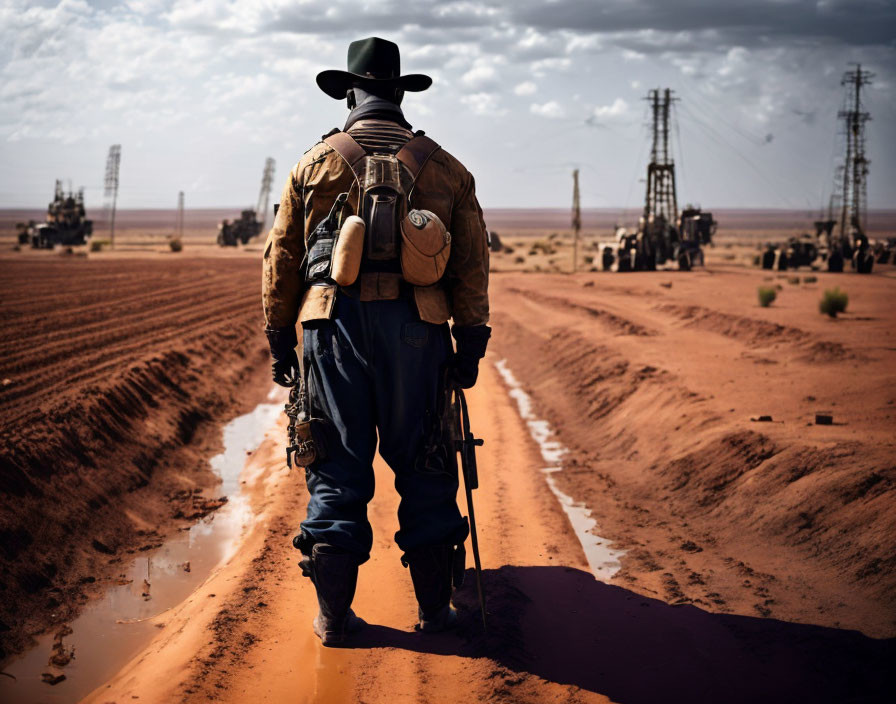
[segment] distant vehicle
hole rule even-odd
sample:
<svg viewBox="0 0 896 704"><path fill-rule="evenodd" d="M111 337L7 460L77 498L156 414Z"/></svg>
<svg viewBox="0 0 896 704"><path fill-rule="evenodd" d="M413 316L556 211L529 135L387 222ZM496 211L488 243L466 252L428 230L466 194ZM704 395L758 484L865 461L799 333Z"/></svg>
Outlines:
<svg viewBox="0 0 896 704"><path fill-rule="evenodd" d="M615 257L618 272L637 271L651 271L660 268L668 268L669 261L680 270L685 271L704 264L703 245L712 245L712 238L716 232L717 224L710 212L704 212L698 207L687 206L682 210L676 225L669 224L663 216L650 217L646 221L642 216L637 232L631 233L622 228L616 229L617 249ZM607 270L612 265L613 253L604 251L602 266Z"/></svg>
<svg viewBox="0 0 896 704"><path fill-rule="evenodd" d="M761 261L762 268L782 271L802 267L812 267L819 258L821 251L817 237L807 233L797 236L792 236L784 244L776 245L769 243Z"/></svg>
<svg viewBox="0 0 896 704"><path fill-rule="evenodd" d="M92 234L92 221L86 218L83 187L76 193L70 191L66 194L63 190L61 180L56 180L54 200L48 205L47 222L36 224L31 220L27 226L19 225L19 244L30 244L34 248L52 248L57 245L71 246L84 245Z"/></svg>
<svg viewBox="0 0 896 704"><path fill-rule="evenodd" d="M896 238L888 238L885 240L875 242L872 250L876 263L881 264L887 264L891 262L891 258L896 250ZM895 259L893 263L896 263Z"/></svg>
<svg viewBox="0 0 896 704"><path fill-rule="evenodd" d="M704 212L698 207L687 206L682 210L679 220L679 239L676 250L673 255L679 265L679 269L688 270L692 266L702 266L704 262L703 246L712 245L712 239L716 232L717 224L711 212Z"/></svg>
<svg viewBox="0 0 896 704"><path fill-rule="evenodd" d="M223 246L235 246L239 243L244 245L261 233L264 223L257 219L256 211L252 209L242 210L240 218L231 222L226 219L221 222L218 227L217 244Z"/></svg>
<svg viewBox="0 0 896 704"><path fill-rule="evenodd" d="M236 246L240 244L245 245L252 239L260 234L264 228L267 212L272 181L274 173L275 163L274 159L269 157L266 160L256 208L241 211L240 218L232 222L226 219L221 222L218 226L217 244L221 246ZM277 206L275 204L274 214L276 218ZM257 218L260 213L261 219Z"/></svg>
<svg viewBox="0 0 896 704"><path fill-rule="evenodd" d="M21 222L16 223L17 239L19 245L26 245L30 244L31 230L37 224L35 220L30 220L26 223Z"/></svg>

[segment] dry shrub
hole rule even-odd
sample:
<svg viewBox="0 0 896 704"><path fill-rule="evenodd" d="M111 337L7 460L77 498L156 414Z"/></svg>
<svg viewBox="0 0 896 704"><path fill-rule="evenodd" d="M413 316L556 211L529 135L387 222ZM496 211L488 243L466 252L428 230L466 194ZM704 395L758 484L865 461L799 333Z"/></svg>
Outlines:
<svg viewBox="0 0 896 704"><path fill-rule="evenodd" d="M826 289L819 304L819 309L821 313L826 314L833 318L839 313L845 312L848 304L848 295L840 290L838 286L833 289Z"/></svg>
<svg viewBox="0 0 896 704"><path fill-rule="evenodd" d="M758 296L759 302L762 307L769 307L776 298L777 296L777 288L760 286L758 289Z"/></svg>

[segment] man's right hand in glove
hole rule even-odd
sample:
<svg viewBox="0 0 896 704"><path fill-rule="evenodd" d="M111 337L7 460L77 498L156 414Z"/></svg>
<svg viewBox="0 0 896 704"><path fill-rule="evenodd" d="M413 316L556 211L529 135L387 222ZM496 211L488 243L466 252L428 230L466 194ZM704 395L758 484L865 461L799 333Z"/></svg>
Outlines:
<svg viewBox="0 0 896 704"><path fill-rule="evenodd" d="M300 378L300 366L295 350L297 343L296 331L294 326L279 328L266 328L265 332L268 340L271 353L273 359L272 368L273 381L279 385L290 388L296 385Z"/></svg>

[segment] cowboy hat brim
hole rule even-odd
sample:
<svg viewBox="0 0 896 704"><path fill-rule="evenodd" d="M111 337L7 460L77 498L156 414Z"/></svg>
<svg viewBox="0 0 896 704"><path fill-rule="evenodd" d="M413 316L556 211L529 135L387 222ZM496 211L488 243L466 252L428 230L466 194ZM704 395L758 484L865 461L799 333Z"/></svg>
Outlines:
<svg viewBox="0 0 896 704"><path fill-rule="evenodd" d="M367 86L374 87L395 87L410 92L419 92L428 89L432 83L431 77L423 74L409 74L394 78L380 79L340 70L324 70L317 75L316 81L321 90L334 99L341 100L345 98L347 90L353 87L363 88Z"/></svg>

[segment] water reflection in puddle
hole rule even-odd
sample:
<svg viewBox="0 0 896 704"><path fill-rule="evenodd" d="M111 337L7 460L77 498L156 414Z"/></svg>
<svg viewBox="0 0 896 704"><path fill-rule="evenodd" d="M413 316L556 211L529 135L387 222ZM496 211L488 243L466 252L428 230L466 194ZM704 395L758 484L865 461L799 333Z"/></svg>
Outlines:
<svg viewBox="0 0 896 704"><path fill-rule="evenodd" d="M531 397L523 390L522 386L508 367L506 360L499 360L494 364L507 386L510 397L516 401L521 418L525 421L532 437L539 446L543 459L549 466L543 468L549 487L562 506L582 546L591 570L595 577L602 581L609 581L620 569L620 560L626 551L612 549L610 541L595 534L596 522L591 516L591 511L583 502L578 502L560 490L553 474L562 471L562 457L568 450L554 439L554 433L547 421L537 418L534 412Z"/></svg>
<svg viewBox="0 0 896 704"><path fill-rule="evenodd" d="M260 446L266 435L275 425L286 399L286 391L275 387L268 396L269 403L260 404L250 413L236 418L223 428L223 452L209 461L222 483L209 495L229 497L225 505L167 541L160 547L146 551L137 557L126 556L121 569L121 584L111 585L102 597L91 602L71 625L72 633L63 639L66 649L74 647L75 657L63 670L66 679L53 687L41 681L41 674L47 672L53 641L52 633L40 638L36 646L17 659L6 664L2 671L16 678L0 676L0 701L13 703L76 702L110 678L152 638L157 629L149 620L182 602L207 578L213 569L233 555L252 517L249 499L241 490L240 477L249 454Z"/></svg>

